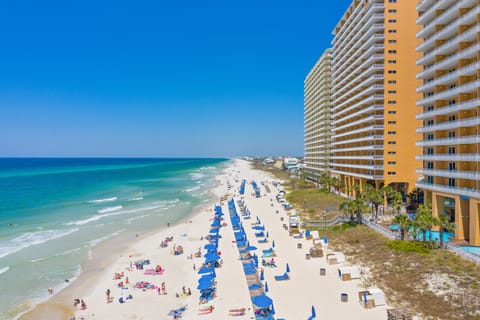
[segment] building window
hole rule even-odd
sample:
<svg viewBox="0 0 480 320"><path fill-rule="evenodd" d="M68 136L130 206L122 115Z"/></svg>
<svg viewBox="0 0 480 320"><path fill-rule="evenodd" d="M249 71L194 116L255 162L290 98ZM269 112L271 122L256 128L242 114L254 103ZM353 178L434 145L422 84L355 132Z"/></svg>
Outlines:
<svg viewBox="0 0 480 320"><path fill-rule="evenodd" d="M434 153L434 149L432 148L427 148L427 155L433 155Z"/></svg>
<svg viewBox="0 0 480 320"><path fill-rule="evenodd" d="M456 166L455 162L449 162L449 169L450 171L454 171L456 170Z"/></svg>
<svg viewBox="0 0 480 320"><path fill-rule="evenodd" d="M456 132L454 131L449 131L448 133L448 137L451 138L455 138L456 134Z"/></svg>
<svg viewBox="0 0 480 320"><path fill-rule="evenodd" d="M428 106L426 108L427 113L429 111L430 111L434 110L434 106L432 105Z"/></svg>
<svg viewBox="0 0 480 320"><path fill-rule="evenodd" d="M395 50L388 50L388 53L391 54L395 54L398 52Z"/></svg>
<svg viewBox="0 0 480 320"><path fill-rule="evenodd" d="M388 155L394 155L397 153L394 151L388 151Z"/></svg>
<svg viewBox="0 0 480 320"><path fill-rule="evenodd" d="M396 172L392 171L389 171L388 174L390 176L396 175Z"/></svg>
<svg viewBox="0 0 480 320"><path fill-rule="evenodd" d="M427 183L431 184L435 183L434 182L433 176L427 176Z"/></svg>
<svg viewBox="0 0 480 320"><path fill-rule="evenodd" d="M396 141L388 141L388 144L391 145L395 145L396 143Z"/></svg>
<svg viewBox="0 0 480 320"><path fill-rule="evenodd" d="M434 134L427 134L427 140L433 140L434 138Z"/></svg>
<svg viewBox="0 0 480 320"><path fill-rule="evenodd" d="M396 74L396 70L388 70L388 74Z"/></svg>
<svg viewBox="0 0 480 320"><path fill-rule="evenodd" d="M448 178L448 183L449 187L455 187L455 178Z"/></svg>
<svg viewBox="0 0 480 320"><path fill-rule="evenodd" d="M388 90L388 94L396 94L397 93L396 90Z"/></svg>
<svg viewBox="0 0 480 320"><path fill-rule="evenodd" d="M396 114L396 111L392 110L388 111L388 114Z"/></svg>
<svg viewBox="0 0 480 320"><path fill-rule="evenodd" d="M388 121L388 124L391 125L395 125L396 123L396 121Z"/></svg>
<svg viewBox="0 0 480 320"><path fill-rule="evenodd" d="M427 169L433 169L434 167L434 166L433 162L427 162Z"/></svg>
<svg viewBox="0 0 480 320"><path fill-rule="evenodd" d="M397 42L397 40L393 39L387 41L389 42L387 43L392 44L396 44Z"/></svg>
<svg viewBox="0 0 480 320"><path fill-rule="evenodd" d="M430 119L426 121L426 126L430 126L434 125L434 120L432 119Z"/></svg>
<svg viewBox="0 0 480 320"><path fill-rule="evenodd" d="M448 121L451 122L456 120L456 116L454 115L452 115L448 117Z"/></svg>
<svg viewBox="0 0 480 320"><path fill-rule="evenodd" d="M456 150L455 147L449 147L448 150L448 154L453 155L451 154L456 154Z"/></svg>
<svg viewBox="0 0 480 320"><path fill-rule="evenodd" d="M395 105L396 103L396 101L394 100L389 100L387 103L390 105Z"/></svg>
<svg viewBox="0 0 480 320"><path fill-rule="evenodd" d="M396 135L396 131L388 131L388 135Z"/></svg>
<svg viewBox="0 0 480 320"><path fill-rule="evenodd" d="M393 33L397 33L397 30L393 29L389 30L388 29L388 33L392 34Z"/></svg>
<svg viewBox="0 0 480 320"><path fill-rule="evenodd" d="M389 8L388 13L395 13L398 11L395 9L390 9Z"/></svg>
<svg viewBox="0 0 480 320"><path fill-rule="evenodd" d="M388 84L396 84L397 83L396 80L388 80Z"/></svg>
<svg viewBox="0 0 480 320"><path fill-rule="evenodd" d="M388 22L391 23L397 23L397 20L395 19L389 19Z"/></svg>
<svg viewBox="0 0 480 320"><path fill-rule="evenodd" d="M448 105L455 105L456 104L456 100L454 98L453 100L449 100L448 103Z"/></svg>
<svg viewBox="0 0 480 320"><path fill-rule="evenodd" d="M387 2L392 3L397 3L397 0L390 0Z"/></svg>
<svg viewBox="0 0 480 320"><path fill-rule="evenodd" d="M388 60L388 63L391 64L396 64L396 60Z"/></svg>
<svg viewBox="0 0 480 320"><path fill-rule="evenodd" d="M388 165L396 165L396 161L390 161L389 160Z"/></svg>

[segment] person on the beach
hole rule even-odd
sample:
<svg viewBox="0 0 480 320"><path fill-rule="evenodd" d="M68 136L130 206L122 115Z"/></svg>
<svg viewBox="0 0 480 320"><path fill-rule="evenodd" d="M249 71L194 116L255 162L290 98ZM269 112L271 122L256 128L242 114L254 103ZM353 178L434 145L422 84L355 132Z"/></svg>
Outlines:
<svg viewBox="0 0 480 320"><path fill-rule="evenodd" d="M191 294L191 290L192 289L188 288L187 295L190 296Z"/></svg>
<svg viewBox="0 0 480 320"><path fill-rule="evenodd" d="M87 307L86 303L83 301L83 298L81 301L81 310L85 310Z"/></svg>
<svg viewBox="0 0 480 320"><path fill-rule="evenodd" d="M111 294L110 289L107 289L106 291L107 303L109 303L111 299L110 294Z"/></svg>
<svg viewBox="0 0 480 320"><path fill-rule="evenodd" d="M182 289L183 295L186 295L186 289L184 285Z"/></svg>
<svg viewBox="0 0 480 320"><path fill-rule="evenodd" d="M196 266L194 262L193 266L193 270L196 271Z"/></svg>
<svg viewBox="0 0 480 320"><path fill-rule="evenodd" d="M162 282L161 287L162 294L164 295L168 294L166 292L166 286L165 282Z"/></svg>

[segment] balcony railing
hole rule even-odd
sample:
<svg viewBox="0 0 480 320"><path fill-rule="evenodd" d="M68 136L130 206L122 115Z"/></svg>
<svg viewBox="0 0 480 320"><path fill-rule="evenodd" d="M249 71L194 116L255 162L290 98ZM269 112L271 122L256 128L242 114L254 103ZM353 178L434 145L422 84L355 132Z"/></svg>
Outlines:
<svg viewBox="0 0 480 320"><path fill-rule="evenodd" d="M354 130L344 132L336 134L331 137L335 140L336 140L341 137L358 134L358 133L367 132L371 132L376 130L380 131L381 129L382 131L384 130L384 126L382 125L372 125L366 127Z"/></svg>
<svg viewBox="0 0 480 320"><path fill-rule="evenodd" d="M362 146L343 148L338 148L332 149L332 153L348 152L357 151L366 151L379 150L383 150L385 146L381 145L364 145L366 146Z"/></svg>
<svg viewBox="0 0 480 320"><path fill-rule="evenodd" d="M457 161L472 162L480 161L480 155L475 153L471 154L438 154L428 155L426 154L422 155L418 155L416 156L416 160L430 161L448 161L453 162Z"/></svg>
<svg viewBox="0 0 480 320"><path fill-rule="evenodd" d="M432 125L428 126L421 127L416 129L417 134L418 133L422 133L443 130L447 130L454 129L462 127L466 127L475 126L480 124L480 118L478 117L472 117L470 118L462 119L454 121L447 121Z"/></svg>
<svg viewBox="0 0 480 320"><path fill-rule="evenodd" d="M428 176L436 176L452 178L465 179L474 180L478 180L480 179L480 175L478 172L472 171L464 171L450 170L428 169L422 168L416 170L416 173Z"/></svg>
<svg viewBox="0 0 480 320"><path fill-rule="evenodd" d="M480 61L478 61L461 68L452 73L448 73L418 87L416 91L419 93L427 91L432 89L438 85L444 85L449 83L458 78L463 76L475 74L480 68ZM458 57L454 56L446 59L451 59L457 61Z"/></svg>
<svg viewBox="0 0 480 320"><path fill-rule="evenodd" d="M422 106L427 105L432 103L436 100L446 100L456 96L461 93L474 92L479 88L480 84L480 80L476 80L457 87L454 89L448 89L432 95L417 101L417 106Z"/></svg>
<svg viewBox="0 0 480 320"><path fill-rule="evenodd" d="M383 180L383 175L374 175L355 173L347 171L337 170L331 170L331 173L339 174L342 175L351 176L368 179L371 180Z"/></svg>
<svg viewBox="0 0 480 320"><path fill-rule="evenodd" d="M385 166L381 165L362 165L354 164L336 163L335 162L332 164L334 168L335 167L353 168L367 170L383 170Z"/></svg>
<svg viewBox="0 0 480 320"><path fill-rule="evenodd" d="M385 156L381 155L356 155L354 156L331 156L331 159L334 160L377 160L383 160Z"/></svg>
<svg viewBox="0 0 480 320"><path fill-rule="evenodd" d="M480 143L480 136L476 135L472 135L470 136L464 136L453 138L447 138L430 140L426 140L418 141L415 146L422 147L435 146L446 145L467 144L471 144Z"/></svg>
<svg viewBox="0 0 480 320"><path fill-rule="evenodd" d="M471 197L480 198L480 191L475 189L466 188L452 187L444 185L434 184L430 184L426 182L417 182L415 187L428 190L435 191L452 194Z"/></svg>
<svg viewBox="0 0 480 320"><path fill-rule="evenodd" d="M342 140L334 142L331 143L332 147L334 145L339 145L353 143L361 142L366 141L370 141L383 140L385 136L381 135L368 135L370 136L366 136L358 138L346 140Z"/></svg>
<svg viewBox="0 0 480 320"><path fill-rule="evenodd" d="M375 105L372 105L368 107L360 109L359 111L350 114L337 120L332 121L331 124L334 125L357 117L365 114L374 113L372 112L383 110L384 106L379 104Z"/></svg>
<svg viewBox="0 0 480 320"><path fill-rule="evenodd" d="M384 120L384 116L382 115L373 115L365 117L364 117L360 119L346 124L341 126L338 126L334 127L332 131L334 131L334 132L343 130L347 128L351 128L357 125L363 124L367 123L368 124L374 121L382 121Z"/></svg>

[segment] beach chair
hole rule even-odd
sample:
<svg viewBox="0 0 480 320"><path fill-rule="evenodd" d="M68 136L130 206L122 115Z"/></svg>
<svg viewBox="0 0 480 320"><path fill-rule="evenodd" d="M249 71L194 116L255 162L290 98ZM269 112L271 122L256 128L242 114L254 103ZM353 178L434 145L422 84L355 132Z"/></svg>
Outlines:
<svg viewBox="0 0 480 320"><path fill-rule="evenodd" d="M269 249L262 250L263 253L266 254L273 253L273 248L269 248Z"/></svg>
<svg viewBox="0 0 480 320"><path fill-rule="evenodd" d="M298 234L293 236L293 238L298 239L304 238L303 237L304 232L303 231Z"/></svg>
<svg viewBox="0 0 480 320"><path fill-rule="evenodd" d="M246 309L244 308L240 308L238 309L230 309L229 311L229 315L232 316L241 316L245 315Z"/></svg>
<svg viewBox="0 0 480 320"><path fill-rule="evenodd" d="M289 277L288 273L284 273L283 275L275 276L274 277L276 281L280 281L289 280Z"/></svg>
<svg viewBox="0 0 480 320"><path fill-rule="evenodd" d="M261 232L256 232L255 235L255 237L265 237L265 235L263 231L259 231Z"/></svg>
<svg viewBox="0 0 480 320"><path fill-rule="evenodd" d="M266 238L258 240L258 243L266 243L269 241L267 240L269 239Z"/></svg>

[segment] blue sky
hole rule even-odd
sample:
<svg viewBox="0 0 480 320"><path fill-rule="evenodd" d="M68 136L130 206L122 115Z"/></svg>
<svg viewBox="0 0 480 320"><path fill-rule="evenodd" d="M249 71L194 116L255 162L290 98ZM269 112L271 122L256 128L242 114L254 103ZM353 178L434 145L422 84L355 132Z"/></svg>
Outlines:
<svg viewBox="0 0 480 320"><path fill-rule="evenodd" d="M303 155L303 80L324 49L330 45L332 30L350 2L345 0L327 1L312 0L286 1L161 1L41 1L5 0L0 5L0 156L146 156L150 157L197 156L234 156Z"/></svg>

